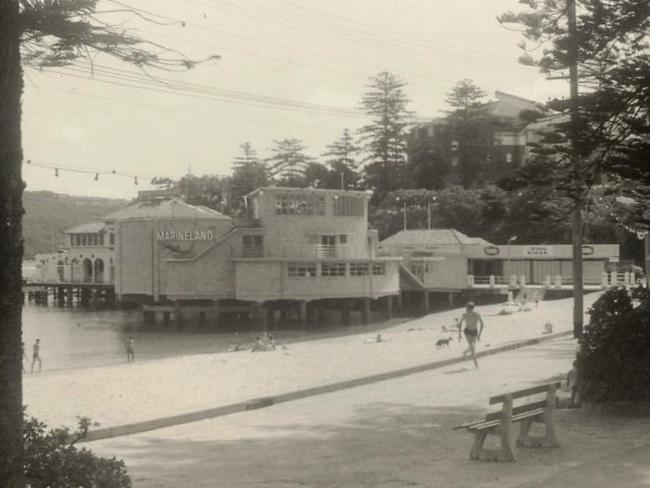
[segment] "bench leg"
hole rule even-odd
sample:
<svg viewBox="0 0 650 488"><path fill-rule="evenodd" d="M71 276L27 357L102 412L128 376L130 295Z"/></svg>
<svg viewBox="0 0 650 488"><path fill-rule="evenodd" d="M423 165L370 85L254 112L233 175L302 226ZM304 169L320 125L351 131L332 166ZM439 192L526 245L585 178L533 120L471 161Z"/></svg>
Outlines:
<svg viewBox="0 0 650 488"><path fill-rule="evenodd" d="M539 447L543 446L554 447L559 447L559 445L555 432L554 420L552 415L544 415L543 419L536 418L526 419L521 421L519 436L517 440L517 445L523 447ZM534 422L542 422L545 426L545 435L542 437L534 437L529 434L530 428Z"/></svg>
<svg viewBox="0 0 650 488"><path fill-rule="evenodd" d="M542 445L542 439L532 437L529 435L530 429L533 423L534 419L530 419L525 419L520 422L520 430L519 435L517 441L517 445L523 447L538 447Z"/></svg>
<svg viewBox="0 0 650 488"><path fill-rule="evenodd" d="M475 432L475 436L473 444L470 453L470 460L479 460L480 456L480 453L483 449L483 445L487 436L487 432Z"/></svg>
<svg viewBox="0 0 650 488"><path fill-rule="evenodd" d="M556 436L555 427L555 419L552 411L545 413L544 417L545 431L546 435L544 440L545 444L551 447L559 447L559 443Z"/></svg>
<svg viewBox="0 0 650 488"><path fill-rule="evenodd" d="M515 460L513 452L511 448L510 439L510 435L507 430L499 429L499 432L491 431L480 431L474 433L475 437L470 453L470 460L477 460L500 461L512 462ZM498 434L501 441L500 449L487 449L483 447L486 437L490 434Z"/></svg>
<svg viewBox="0 0 650 488"><path fill-rule="evenodd" d="M499 431L500 439L501 443L501 447L499 455L499 460L509 462L514 462L515 460L514 455L512 450L511 437L511 430L512 426L510 422L504 423L500 426Z"/></svg>

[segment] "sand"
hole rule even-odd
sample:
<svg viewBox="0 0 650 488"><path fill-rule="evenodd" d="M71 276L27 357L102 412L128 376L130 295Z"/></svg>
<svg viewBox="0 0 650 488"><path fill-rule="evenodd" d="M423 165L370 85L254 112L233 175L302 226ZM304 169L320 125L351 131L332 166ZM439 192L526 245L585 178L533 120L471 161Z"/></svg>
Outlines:
<svg viewBox="0 0 650 488"><path fill-rule="evenodd" d="M183 356L145 362L26 375L24 381L24 397L28 412L52 426L75 426L78 416L89 416L103 427L119 425L205 409L242 401L256 397L276 394L413 366L460 355L466 344L456 342L456 335L442 332L442 327L451 327L463 311L455 310L428 315L380 331L384 342L371 342L377 333L351 335L290 344L286 350L279 347L276 351L253 353L247 351ZM572 299L540 302L539 307L506 315L496 315L504 307L497 305L477 307L486 322L486 329L479 345L480 350L543 335L545 322L552 322L555 333L571 329ZM435 344L438 339L452 335L453 339L448 348L437 349ZM585 295L585 307L590 306L599 294Z"/></svg>

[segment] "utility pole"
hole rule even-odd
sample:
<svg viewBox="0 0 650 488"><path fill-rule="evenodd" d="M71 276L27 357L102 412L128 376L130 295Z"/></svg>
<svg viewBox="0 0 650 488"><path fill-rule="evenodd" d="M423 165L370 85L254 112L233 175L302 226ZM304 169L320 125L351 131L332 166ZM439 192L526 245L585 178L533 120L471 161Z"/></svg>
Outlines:
<svg viewBox="0 0 650 488"><path fill-rule="evenodd" d="M578 95L578 57L576 11L576 0L568 0L568 32L569 38L568 50L569 64L570 97L571 107L570 111L573 178L573 202L574 206L571 217L572 229L573 290L574 305L573 312L573 334L575 338L581 338L583 330L584 305L583 300L583 272L582 249L583 238L582 229L582 188L579 181L579 158L577 149Z"/></svg>

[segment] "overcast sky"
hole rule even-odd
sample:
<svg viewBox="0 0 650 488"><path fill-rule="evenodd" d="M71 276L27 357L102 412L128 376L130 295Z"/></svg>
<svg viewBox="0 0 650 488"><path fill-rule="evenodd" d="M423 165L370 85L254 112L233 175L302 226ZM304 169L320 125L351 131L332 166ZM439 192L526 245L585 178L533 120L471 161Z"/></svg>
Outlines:
<svg viewBox="0 0 650 488"><path fill-rule="evenodd" d="M354 130L365 122L355 111L370 75L387 69L409 82L406 88L418 117L437 117L445 107L445 95L458 80L469 77L492 96L496 89L542 102L568 92L564 82L548 82L536 69L518 65L520 35L503 29L495 19L502 12L521 8L515 0L163 0L122 0L126 4L161 15L156 19L172 25L160 26L133 20L123 26L136 29L139 35L197 59L219 53L221 60L205 63L184 74L150 73L154 76L194 84L191 92L175 93L161 80L133 81L127 71L139 76L138 71L102 55L94 60L99 70L94 78L79 69L87 64L82 61L72 69L41 72L26 68L23 102L24 158L38 164L61 166L58 178L53 170L23 165L27 190L47 190L71 194L131 198L155 175L179 178L190 170L194 174L227 174L241 143L249 141L262 157L268 155L274 139L293 137L304 140L311 155L317 156L347 128ZM97 182L93 175L66 172L64 166L103 171ZM274 97L274 109L263 107L249 95ZM102 174L113 171L140 175L137 187L132 178ZM332 113L313 112L313 104L332 107ZM120 8L109 0L102 0L100 10ZM310 111L291 108L295 101L310 106ZM219 99L214 99L214 89L240 92L219 92Z"/></svg>

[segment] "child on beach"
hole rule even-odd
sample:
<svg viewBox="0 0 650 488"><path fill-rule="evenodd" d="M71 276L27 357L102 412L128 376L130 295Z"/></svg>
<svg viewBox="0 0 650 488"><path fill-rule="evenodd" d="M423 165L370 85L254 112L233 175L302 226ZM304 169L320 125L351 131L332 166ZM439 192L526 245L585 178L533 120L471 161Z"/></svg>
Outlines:
<svg viewBox="0 0 650 488"><path fill-rule="evenodd" d="M33 351L31 369L31 373L35 372L34 371L34 366L37 361L38 363L38 371L41 372L42 362L40 356L40 339L37 338L33 346Z"/></svg>
<svg viewBox="0 0 650 488"><path fill-rule="evenodd" d="M468 349L463 352L463 357L470 353L476 368L478 370L478 365L475 354L475 343L480 340L484 325L482 318L478 313L474 312L474 304L470 301L466 307L466 311L462 316L458 324L458 340L460 343L461 337L461 332L463 323L465 324L465 328L463 331L468 344ZM478 324L480 324L480 329L478 328Z"/></svg>
<svg viewBox="0 0 650 488"><path fill-rule="evenodd" d="M133 362L134 360L134 341L133 337L130 336L127 340L125 345L126 347L127 358L127 362Z"/></svg>

